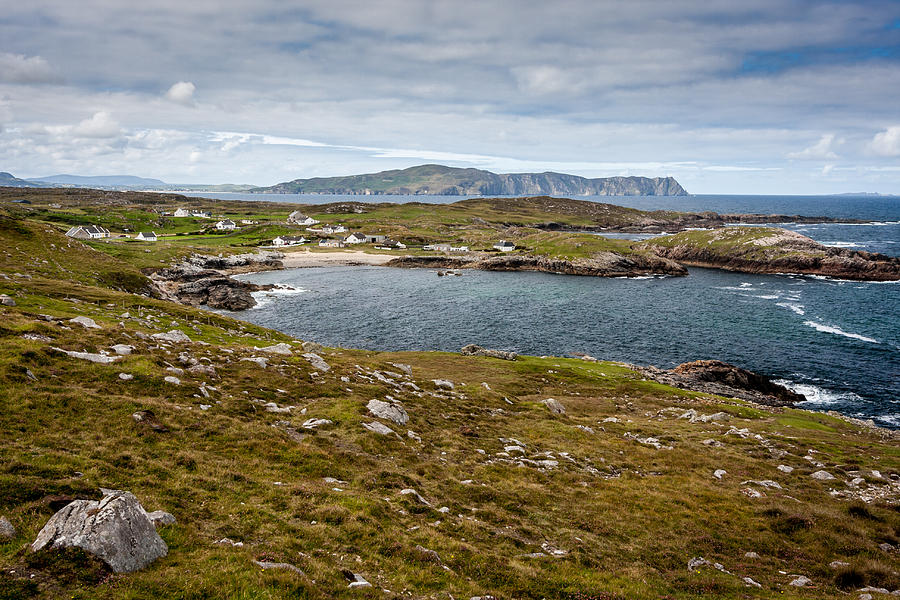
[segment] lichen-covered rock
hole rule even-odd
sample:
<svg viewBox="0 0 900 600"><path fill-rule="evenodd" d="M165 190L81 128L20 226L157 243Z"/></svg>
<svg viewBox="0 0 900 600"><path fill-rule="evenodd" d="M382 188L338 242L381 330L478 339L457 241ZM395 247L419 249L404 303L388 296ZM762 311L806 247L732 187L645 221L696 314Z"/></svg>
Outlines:
<svg viewBox="0 0 900 600"><path fill-rule="evenodd" d="M404 425L409 421L409 417L403 406L398 403L390 403L382 401L373 398L367 405L367 409L376 417L389 420L399 425Z"/></svg>
<svg viewBox="0 0 900 600"><path fill-rule="evenodd" d="M170 513L159 510L147 513L148 518L154 526L158 528L164 526L171 525L176 523L176 518Z"/></svg>
<svg viewBox="0 0 900 600"><path fill-rule="evenodd" d="M292 350L289 344L285 343L279 343L266 347L258 348L259 351L268 353L284 355L292 355Z"/></svg>
<svg viewBox="0 0 900 600"><path fill-rule="evenodd" d="M309 352L310 353L304 353L303 357L316 369L323 372L328 372L330 369L330 367L325 361L322 357L317 354Z"/></svg>
<svg viewBox="0 0 900 600"><path fill-rule="evenodd" d="M552 398L549 398L542 401L542 402L548 409L551 413L560 415L565 414L566 411L564 406L558 401Z"/></svg>
<svg viewBox="0 0 900 600"><path fill-rule="evenodd" d="M183 332L179 330L171 330L167 332L154 334L151 337L157 340L178 343L190 343L191 339Z"/></svg>
<svg viewBox="0 0 900 600"><path fill-rule="evenodd" d="M82 325L85 329L100 329L100 326L92 319L88 317L83 316L79 316L69 320L70 322Z"/></svg>
<svg viewBox="0 0 900 600"><path fill-rule="evenodd" d="M507 360L514 361L518 358L518 354L515 352L499 350L489 349L473 344L470 344L460 349L461 354L469 356L483 356Z"/></svg>
<svg viewBox="0 0 900 600"><path fill-rule="evenodd" d="M75 351L70 351L55 347L52 348L55 350L66 354L70 357L81 359L100 364L109 364L119 359L119 356L108 356L103 354Z"/></svg>
<svg viewBox="0 0 900 600"><path fill-rule="evenodd" d="M16 531L14 527L6 517L0 517L0 540L8 540L14 538L16 535Z"/></svg>
<svg viewBox="0 0 900 600"><path fill-rule="evenodd" d="M99 501L75 500L54 514L40 532L31 546L32 551L75 547L80 548L100 558L116 573L125 573L139 570L167 554L168 548L156 531L155 527L134 495L126 491L103 490L105 496Z"/></svg>

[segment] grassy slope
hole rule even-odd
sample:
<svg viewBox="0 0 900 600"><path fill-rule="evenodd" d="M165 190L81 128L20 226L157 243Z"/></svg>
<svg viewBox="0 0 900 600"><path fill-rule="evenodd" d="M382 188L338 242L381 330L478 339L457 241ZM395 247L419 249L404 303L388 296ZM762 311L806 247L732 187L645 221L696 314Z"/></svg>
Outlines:
<svg viewBox="0 0 900 600"><path fill-rule="evenodd" d="M239 359L259 354L254 348L290 338L239 321L114 290L89 272L95 264L127 264L74 242L39 224L5 224L1 229L0 292L11 294L19 305L0 312L0 509L20 530L15 540L0 543L0 597L135 598L257 598L381 596L441 597L491 594L511 598L834 597L846 581L900 588L898 555L885 553L877 544L900 542L900 511L884 502L864 505L830 496L856 471L880 488L871 471L900 472L899 445L837 419L804 411L759 409L740 402L682 392L645 381L623 365L527 356L515 362L438 353L381 353L336 348L323 352L333 371L317 377L303 358L274 356L267 370ZM92 494L100 486L131 490L149 508L174 512L179 524L159 530L170 547L169 556L136 574L108 578L96 586L90 571L68 569L22 550L53 512L43 500L49 494ZM389 395L402 400L411 420L394 439L363 431L368 400ZM547 470L504 463L502 437L524 441L528 457L551 451L560 466ZM49 348L98 351L116 343L134 344L135 353L110 366L65 357ZM217 376L182 374L180 387L162 381L183 351L214 366ZM370 370L399 371L391 362L409 363L423 397L370 378ZM335 422L298 443L273 424L287 419L295 428L310 416ZM138 336L175 327L208 344L158 346ZM689 407L732 415L728 424L691 424L675 417ZM747 479L775 479L785 488L753 500L739 492ZM38 314L91 316L104 328L99 331L42 321ZM307 576L259 570L250 559L285 560L303 569ZM150 408L169 431L160 434L133 423L131 413ZM339 570L358 571L377 586L373 591L349 591ZM841 480L824 484L808 477L815 469L804 457L809 451ZM734 576L707 568L689 574L685 564L696 555L722 563ZM566 416L551 416L539 401L552 396L568 407ZM785 586L795 572L811 577L815 587L803 591ZM545 545L569 552L562 558L527 558ZM265 413L262 402L297 406L291 415ZM438 377L456 382L455 394L439 392L430 381ZM420 506L398 491L411 486L433 505ZM625 436L655 437L672 450L658 450ZM244 542L242 549L212 544L223 537ZM416 545L437 551L443 564L417 552ZM210 401L199 396L202 381L216 388ZM747 438L725 434L731 425L750 430ZM762 591L743 586L744 575L763 584ZM829 569L832 559L850 562L849 569ZM710 477L718 467L729 472L721 482ZM790 475L775 470L780 463L796 467ZM28 333L51 337L50 342L23 338ZM421 443L405 436L408 428L421 435ZM133 381L120 381L118 372L134 373ZM347 483L327 484L322 478L335 477ZM719 440L721 447L703 445L705 439Z"/></svg>
<svg viewBox="0 0 900 600"><path fill-rule="evenodd" d="M797 242L794 238L788 238L782 243L757 243L782 237L785 233L783 229L768 227L728 227L721 229L702 231L686 231L674 235L655 238L647 244L667 248L680 246L701 249L724 259L735 257L751 260L773 260L801 255L825 257L826 253L825 248L818 244Z"/></svg>

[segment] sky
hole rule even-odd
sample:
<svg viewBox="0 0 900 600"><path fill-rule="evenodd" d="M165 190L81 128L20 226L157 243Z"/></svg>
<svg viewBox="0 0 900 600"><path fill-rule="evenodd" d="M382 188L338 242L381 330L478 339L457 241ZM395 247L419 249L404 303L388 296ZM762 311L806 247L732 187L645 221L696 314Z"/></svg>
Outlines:
<svg viewBox="0 0 900 600"><path fill-rule="evenodd" d="M774 0L628 1L580 0L305 0L141 0L33 0L5 3L0 18L0 170L19 176L132 174L177 183L243 183L267 185L299 178L356 174L433 163L506 172L556 171L591 177L619 175L674 176L690 193L795 194L866 192L900 194L900 1L888 0L847 2Z"/></svg>

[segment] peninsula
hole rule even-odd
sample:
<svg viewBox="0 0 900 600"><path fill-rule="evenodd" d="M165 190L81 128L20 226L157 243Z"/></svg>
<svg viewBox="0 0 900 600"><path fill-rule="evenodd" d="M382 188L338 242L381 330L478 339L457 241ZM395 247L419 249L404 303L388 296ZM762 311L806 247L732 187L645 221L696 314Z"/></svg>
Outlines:
<svg viewBox="0 0 900 600"><path fill-rule="evenodd" d="M579 196L595 195L604 196L684 196L688 194L673 177L616 177L589 179L573 175L549 172L537 173L496 174L489 171L471 168L456 168L433 164L428 164L404 169L352 176L300 179L271 186L252 189L250 193L373 195L542 195Z"/></svg>

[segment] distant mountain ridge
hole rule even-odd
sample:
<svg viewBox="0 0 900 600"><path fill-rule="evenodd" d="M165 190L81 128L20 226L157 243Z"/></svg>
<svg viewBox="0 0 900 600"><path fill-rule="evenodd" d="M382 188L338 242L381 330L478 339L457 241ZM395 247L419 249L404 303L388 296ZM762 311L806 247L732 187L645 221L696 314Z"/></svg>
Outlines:
<svg viewBox="0 0 900 600"><path fill-rule="evenodd" d="M49 184L72 185L84 187L97 186L144 186L167 185L166 183L158 179L146 178L128 175L94 176L84 176L65 174L56 175L36 178L28 178L28 181L40 184Z"/></svg>
<svg viewBox="0 0 900 600"><path fill-rule="evenodd" d="M499 195L630 196L634 195L661 196L684 196L688 194L673 177L614 177L590 179L578 176L551 172L499 174L472 168L459 168L430 164L398 170L392 170L369 174L339 177L299 179L270 186L251 189L250 193L304 193L368 195Z"/></svg>
<svg viewBox="0 0 900 600"><path fill-rule="evenodd" d="M0 186L7 187L40 187L39 185L26 180L20 179L7 172L0 172Z"/></svg>

